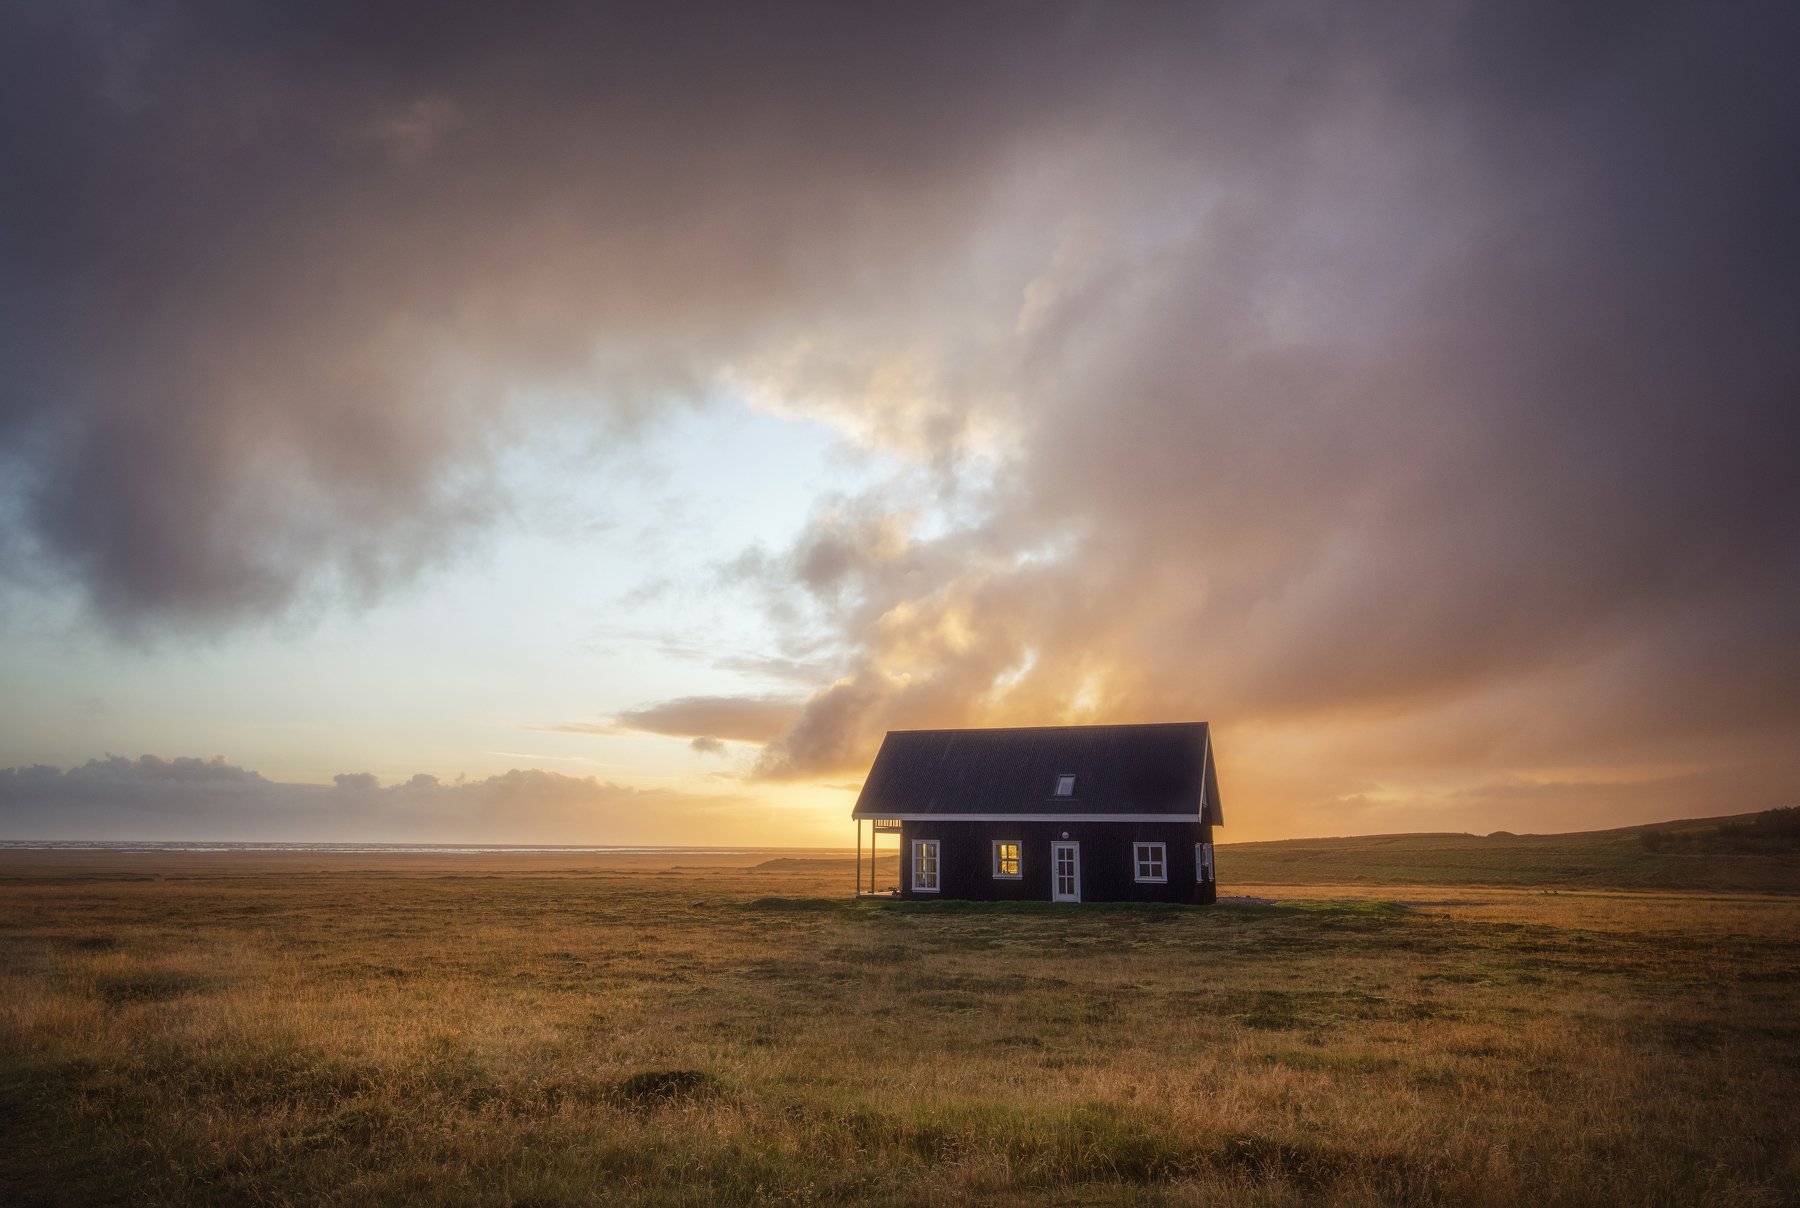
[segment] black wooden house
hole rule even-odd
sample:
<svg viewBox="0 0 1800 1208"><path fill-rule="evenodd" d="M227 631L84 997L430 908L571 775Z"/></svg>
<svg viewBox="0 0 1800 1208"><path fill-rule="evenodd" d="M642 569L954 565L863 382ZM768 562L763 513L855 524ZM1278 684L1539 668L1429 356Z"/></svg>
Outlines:
<svg viewBox="0 0 1800 1208"><path fill-rule="evenodd" d="M897 896L909 899L1212 902L1216 899L1211 829L1223 821L1208 726L1205 722L989 729L889 731L856 802L858 892L878 895L874 858L880 835L899 835L900 866ZM864 823L869 824L868 873L864 874Z"/></svg>

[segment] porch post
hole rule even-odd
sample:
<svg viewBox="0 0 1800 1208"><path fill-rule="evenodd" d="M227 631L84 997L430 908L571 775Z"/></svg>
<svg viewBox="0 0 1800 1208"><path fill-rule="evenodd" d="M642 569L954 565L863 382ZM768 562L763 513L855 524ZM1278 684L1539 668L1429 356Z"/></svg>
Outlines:
<svg viewBox="0 0 1800 1208"><path fill-rule="evenodd" d="M861 819L855 819L856 837L856 866L854 885L857 893L860 894L861 879L862 835Z"/></svg>

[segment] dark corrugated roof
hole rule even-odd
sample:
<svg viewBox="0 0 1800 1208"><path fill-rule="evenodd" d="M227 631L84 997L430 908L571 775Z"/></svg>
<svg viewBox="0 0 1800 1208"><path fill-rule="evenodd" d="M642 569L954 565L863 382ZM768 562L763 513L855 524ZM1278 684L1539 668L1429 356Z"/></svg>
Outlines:
<svg viewBox="0 0 1800 1208"><path fill-rule="evenodd" d="M1213 822L1220 822L1217 782L1211 765L1209 725L1201 722L1018 728L891 731L886 735L852 814L857 819L923 814L1165 814L1198 817L1204 800ZM1075 776L1073 796L1054 795L1059 775Z"/></svg>

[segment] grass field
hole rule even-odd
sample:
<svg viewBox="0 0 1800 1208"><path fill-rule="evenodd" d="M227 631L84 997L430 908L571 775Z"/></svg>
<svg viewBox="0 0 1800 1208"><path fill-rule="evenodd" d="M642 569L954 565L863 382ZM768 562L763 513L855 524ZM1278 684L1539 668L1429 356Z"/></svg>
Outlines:
<svg viewBox="0 0 1800 1208"><path fill-rule="evenodd" d="M1220 879L1269 884L1451 885L1458 884L1564 889L1575 888L1800 893L1800 809L1782 809L1751 815L1664 823L1602 831L1549 835L1415 834L1278 841L1222 845L1219 849Z"/></svg>
<svg viewBox="0 0 1800 1208"><path fill-rule="evenodd" d="M1566 869L1550 894L1453 860L1435 884L1389 842L1386 884L1370 884L1363 851L1264 845L1220 849L1222 892L1274 900L1196 908L909 905L848 900L847 860L720 858L669 869L632 857L0 854L0 1202L13 1203L724 1203L1793 1204L1800 1184L1800 895L1741 892L1735 871L1709 873L1725 890L1600 891Z"/></svg>

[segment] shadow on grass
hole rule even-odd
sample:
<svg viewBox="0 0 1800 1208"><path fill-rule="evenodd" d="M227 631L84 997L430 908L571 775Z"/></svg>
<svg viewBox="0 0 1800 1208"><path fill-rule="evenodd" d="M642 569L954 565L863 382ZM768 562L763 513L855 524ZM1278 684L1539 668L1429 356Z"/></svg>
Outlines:
<svg viewBox="0 0 1800 1208"><path fill-rule="evenodd" d="M876 916L886 914L936 916L959 914L991 916L1007 916L1075 918L1110 915L1171 915L1196 913L1213 908L1177 903L1094 902L1074 904L1042 901L987 902L950 899L933 901L860 901L850 905L859 913Z"/></svg>
<svg viewBox="0 0 1800 1208"><path fill-rule="evenodd" d="M886 1156L892 1168L953 1164L986 1155L1004 1158L1008 1190L1047 1190L1100 1185L1158 1185L1213 1173L1239 1177L1253 1184L1281 1183L1303 1193L1316 1194L1353 1182L1398 1196L1412 1174L1399 1154L1341 1147L1319 1139L1251 1134L1226 1137L1196 1137L1170 1122L1107 1103L1044 1111L996 1104L898 1113L866 1105L826 1112L794 1104L787 1114L819 1141Z"/></svg>
<svg viewBox="0 0 1800 1208"><path fill-rule="evenodd" d="M149 970L97 978L93 987L96 997L111 1005L118 1006L136 1003L164 1002L190 995L205 993L222 985L221 979L187 972Z"/></svg>
<svg viewBox="0 0 1800 1208"><path fill-rule="evenodd" d="M689 1069L641 1071L617 1083L617 1095L627 1105L638 1108L648 1108L714 1097L723 1090L717 1078L702 1071Z"/></svg>

